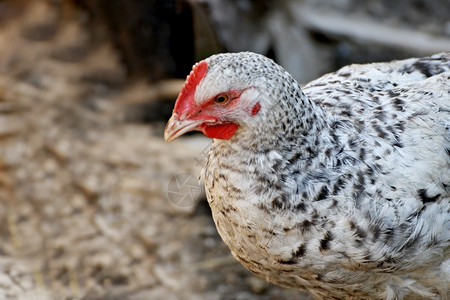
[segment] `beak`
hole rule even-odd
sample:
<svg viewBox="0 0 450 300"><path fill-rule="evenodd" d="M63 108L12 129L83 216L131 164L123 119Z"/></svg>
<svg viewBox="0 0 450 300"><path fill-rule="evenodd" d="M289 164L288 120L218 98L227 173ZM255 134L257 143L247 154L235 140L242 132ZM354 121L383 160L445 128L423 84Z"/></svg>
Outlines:
<svg viewBox="0 0 450 300"><path fill-rule="evenodd" d="M173 114L166 125L164 133L164 137L165 141L169 142L173 140L187 132L200 129L200 125L206 121L204 120L192 120L186 119L182 121L179 120L175 114Z"/></svg>

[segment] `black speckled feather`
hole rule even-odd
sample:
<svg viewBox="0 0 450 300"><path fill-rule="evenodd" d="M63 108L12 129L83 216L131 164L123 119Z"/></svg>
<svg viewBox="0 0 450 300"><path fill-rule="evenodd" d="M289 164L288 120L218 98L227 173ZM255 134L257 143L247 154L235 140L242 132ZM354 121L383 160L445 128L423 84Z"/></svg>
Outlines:
<svg viewBox="0 0 450 300"><path fill-rule="evenodd" d="M231 90L242 90L239 105L258 103L261 108L257 114L251 115L236 110L226 120L240 125L230 140L214 140L202 175L218 231L237 259L258 276L279 285L307 290L317 299L410 299L414 298L443 299L449 298L450 274L450 64L448 53L417 59L362 65L351 65L313 81L301 89L296 81L281 67L261 55L247 53L219 54L206 59L208 71L195 91L195 102L200 105L215 95Z"/></svg>

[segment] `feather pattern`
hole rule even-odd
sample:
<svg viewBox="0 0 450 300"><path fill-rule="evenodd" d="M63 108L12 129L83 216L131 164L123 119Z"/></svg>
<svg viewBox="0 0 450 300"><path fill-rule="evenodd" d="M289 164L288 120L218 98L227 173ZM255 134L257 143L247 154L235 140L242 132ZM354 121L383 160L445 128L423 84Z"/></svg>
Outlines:
<svg viewBox="0 0 450 300"><path fill-rule="evenodd" d="M450 55L445 53L424 58L364 65L351 65L309 83L302 90L296 81L281 67L261 55L245 53L215 55L207 59L208 72L197 87L195 97L197 103L229 89L246 89L243 97L257 99L261 105L259 113L251 117L243 115L235 135L229 140L214 139L202 176L217 229L235 257L246 267L260 277L279 285L304 289L318 299L395 299L412 298L444 299L449 297L450 271Z"/></svg>

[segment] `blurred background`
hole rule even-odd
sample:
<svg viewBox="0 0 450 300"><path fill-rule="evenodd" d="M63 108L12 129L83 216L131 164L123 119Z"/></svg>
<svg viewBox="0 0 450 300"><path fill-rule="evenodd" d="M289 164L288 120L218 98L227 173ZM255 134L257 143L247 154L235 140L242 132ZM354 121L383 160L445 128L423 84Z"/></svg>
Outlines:
<svg viewBox="0 0 450 300"><path fill-rule="evenodd" d="M0 0L0 299L305 299L309 297L298 291L279 288L259 280L236 262L216 232L198 177L208 148L209 140L195 133L167 145L163 140L163 130L183 81L194 62L218 52L253 51L269 56L285 67L302 84L345 65L428 55L450 50L450 3L446 0L273 0Z"/></svg>

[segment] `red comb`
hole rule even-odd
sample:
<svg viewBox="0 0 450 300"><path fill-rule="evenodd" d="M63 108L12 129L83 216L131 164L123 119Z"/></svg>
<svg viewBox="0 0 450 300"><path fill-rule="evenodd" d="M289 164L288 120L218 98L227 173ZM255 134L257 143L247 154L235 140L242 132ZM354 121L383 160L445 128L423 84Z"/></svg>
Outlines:
<svg viewBox="0 0 450 300"><path fill-rule="evenodd" d="M206 73L208 68L206 61L201 61L194 65L192 70L188 76L184 85L175 103L174 112L181 114L184 111L190 107L194 106L194 95L198 84L202 80Z"/></svg>

